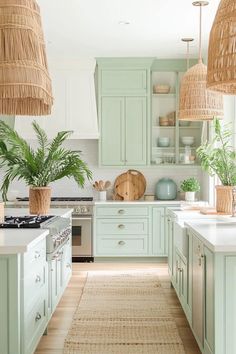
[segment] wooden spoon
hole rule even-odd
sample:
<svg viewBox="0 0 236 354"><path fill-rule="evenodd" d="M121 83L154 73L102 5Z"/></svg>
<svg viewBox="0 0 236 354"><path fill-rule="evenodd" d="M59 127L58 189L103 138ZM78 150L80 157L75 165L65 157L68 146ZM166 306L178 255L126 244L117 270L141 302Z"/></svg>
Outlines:
<svg viewBox="0 0 236 354"><path fill-rule="evenodd" d="M102 191L104 190L104 181L100 180L99 183L99 190Z"/></svg>
<svg viewBox="0 0 236 354"><path fill-rule="evenodd" d="M106 190L111 186L111 182L110 181L106 181L105 184L104 189Z"/></svg>

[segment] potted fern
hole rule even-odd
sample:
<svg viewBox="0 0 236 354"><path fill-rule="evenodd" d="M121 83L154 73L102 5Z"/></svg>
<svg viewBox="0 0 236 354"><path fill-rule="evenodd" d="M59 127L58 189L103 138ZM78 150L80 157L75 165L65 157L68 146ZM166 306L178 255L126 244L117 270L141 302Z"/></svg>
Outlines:
<svg viewBox="0 0 236 354"><path fill-rule="evenodd" d="M217 175L223 185L216 185L216 211L231 214L232 212L232 190L236 183L236 153L232 145L232 136L233 134L230 128L229 124L223 126L218 119L214 119L214 130L215 134L214 139L210 142L206 142L200 146L197 150L197 154L200 159L202 168L212 176Z"/></svg>
<svg viewBox="0 0 236 354"><path fill-rule="evenodd" d="M50 208L51 192L50 183L66 177L74 179L79 187L83 187L86 179L91 179L92 175L85 162L82 161L79 151L74 151L67 149L62 146L64 141L69 137L72 132L68 131L59 132L50 143L45 132L35 121L32 124L38 143L38 148L34 150L24 139L17 134L17 132L2 121L0 121L0 159L5 170L1 191L3 200L7 201L7 194L10 183L15 179L24 181L29 187L29 208L31 214L47 214Z"/></svg>

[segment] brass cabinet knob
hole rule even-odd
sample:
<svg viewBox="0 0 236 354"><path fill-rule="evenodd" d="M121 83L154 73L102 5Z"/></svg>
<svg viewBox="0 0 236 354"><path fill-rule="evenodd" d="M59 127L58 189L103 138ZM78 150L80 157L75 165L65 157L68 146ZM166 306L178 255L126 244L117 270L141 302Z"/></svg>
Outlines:
<svg viewBox="0 0 236 354"><path fill-rule="evenodd" d="M121 209L119 211L118 209L118 214L125 214L125 210Z"/></svg>
<svg viewBox="0 0 236 354"><path fill-rule="evenodd" d="M40 320L41 319L41 315L38 311L35 318L35 320L36 322Z"/></svg>
<svg viewBox="0 0 236 354"><path fill-rule="evenodd" d="M125 227L125 225L121 224L119 225L118 226L119 229L124 229Z"/></svg>
<svg viewBox="0 0 236 354"><path fill-rule="evenodd" d="M119 241L118 244L121 245L125 245L125 242L123 241Z"/></svg>

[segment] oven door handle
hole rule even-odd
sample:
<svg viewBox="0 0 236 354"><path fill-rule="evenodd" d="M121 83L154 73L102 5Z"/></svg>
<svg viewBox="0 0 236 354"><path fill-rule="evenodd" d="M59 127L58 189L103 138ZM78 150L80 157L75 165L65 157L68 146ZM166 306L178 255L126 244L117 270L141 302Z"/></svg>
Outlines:
<svg viewBox="0 0 236 354"><path fill-rule="evenodd" d="M72 221L75 220L92 220L92 219L91 215L90 217L74 217L72 214Z"/></svg>

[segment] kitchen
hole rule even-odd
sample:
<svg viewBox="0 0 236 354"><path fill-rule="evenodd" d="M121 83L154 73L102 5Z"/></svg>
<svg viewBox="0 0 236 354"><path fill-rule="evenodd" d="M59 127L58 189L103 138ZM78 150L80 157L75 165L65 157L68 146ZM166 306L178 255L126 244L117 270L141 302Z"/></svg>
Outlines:
<svg viewBox="0 0 236 354"><path fill-rule="evenodd" d="M236 326L234 318L234 263L235 253L234 220L230 215L235 212L235 161L234 152L235 110L234 85L229 79L230 69L226 72L231 85L215 83L217 91L210 91L201 86L197 94L185 72L193 74L193 68L201 68L200 78L206 81L206 66L197 60L198 56L208 63L209 73L212 60L211 53L218 48L209 44L209 36L220 1L190 3L185 0L181 6L151 2L138 4L114 3L71 2L70 7L63 2L39 0L52 86L47 103L54 97L52 113L44 112L29 105L22 114L24 103L19 108L11 95L5 103L6 92L2 94L1 106L2 122L0 129L2 162L10 173L10 186L7 179L3 191L9 198L5 205L5 223L1 235L1 262L8 257L12 267L9 280L17 296L12 300L4 282L0 285L3 290L1 313L1 354L66 353L176 353L235 353L236 347L233 332ZM71 130L57 147L58 155L50 159L50 149L57 132ZM43 152L45 156L34 165L26 159L30 173L23 169L25 152L35 158ZM3 122L15 130L34 149L34 153L21 141L21 151L19 141ZM13 326L11 311L2 311L7 308L15 308L19 314ZM32 252L38 265L27 269ZM29 295L27 289L30 278L37 284ZM14 164L6 151L14 153L14 148L18 153ZM215 197L215 185L219 185L219 179L226 188L217 187L217 201ZM202 42L197 32L202 19ZM180 23L185 11L190 21ZM61 178L63 171L74 165L65 175L70 179ZM11 9L2 1L1 8L7 12ZM104 340L104 332L109 330L110 340ZM2 268L2 280L6 275L6 263ZM23 218L30 213L42 218ZM16 233L25 237L20 245ZM12 331L10 336L4 323L8 323ZM140 338L132 338L137 328ZM233 1L227 16L235 9ZM16 279L21 285L18 289L12 279ZM90 317L88 305L93 313L93 322ZM175 321L174 311L181 313ZM44 214L54 217L45 221ZM223 138L226 149L219 145ZM1 172L2 184L4 178L4 168ZM142 284L147 284L147 292L142 288ZM73 163L68 164L67 153ZM41 249L36 250L36 239ZM218 178L210 177L214 171ZM226 122L233 122L227 129ZM47 141L41 128L46 131ZM208 137L210 143L203 145Z"/></svg>

